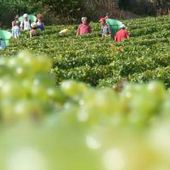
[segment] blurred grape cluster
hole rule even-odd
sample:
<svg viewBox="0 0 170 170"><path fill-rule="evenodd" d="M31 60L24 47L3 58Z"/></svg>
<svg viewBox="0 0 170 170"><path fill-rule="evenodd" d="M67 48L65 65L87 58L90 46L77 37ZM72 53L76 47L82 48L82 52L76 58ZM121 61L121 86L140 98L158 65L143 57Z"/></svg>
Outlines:
<svg viewBox="0 0 170 170"><path fill-rule="evenodd" d="M51 66L51 62L48 57L33 55L25 51L20 53L17 57L0 58L0 161L0 169L3 170L99 170L169 170L170 164L170 91L165 89L164 85L160 82L151 82L147 84L124 84L124 88L118 92L110 88L93 88L85 84L67 80L61 83L59 87L55 87L55 80L50 72Z"/></svg>
<svg viewBox="0 0 170 170"><path fill-rule="evenodd" d="M22 52L16 57L12 57L6 58L0 57L0 64L1 68L0 73L0 113L2 122L11 123L20 119L38 119L45 114L54 110L55 110L54 98L55 94L55 83L49 73L51 67L51 63L48 58L40 56L33 56L26 52Z"/></svg>

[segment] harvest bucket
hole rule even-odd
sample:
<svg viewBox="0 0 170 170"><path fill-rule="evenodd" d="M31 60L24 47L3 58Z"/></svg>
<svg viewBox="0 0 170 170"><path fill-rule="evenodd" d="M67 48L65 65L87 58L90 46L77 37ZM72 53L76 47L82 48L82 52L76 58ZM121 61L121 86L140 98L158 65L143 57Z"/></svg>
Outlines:
<svg viewBox="0 0 170 170"><path fill-rule="evenodd" d="M113 35L121 28L126 26L122 23L122 22L118 20L112 19L108 18L110 19L106 19L106 22L110 29L112 35Z"/></svg>
<svg viewBox="0 0 170 170"><path fill-rule="evenodd" d="M10 45L9 44L9 40L12 36L12 34L8 31L4 30L0 30L0 38L1 44L2 46L2 41L5 45L6 46Z"/></svg>
<svg viewBox="0 0 170 170"><path fill-rule="evenodd" d="M36 16L32 15L28 15L28 19L32 22L36 22L36 18L37 20ZM24 17L22 15L20 18L19 16L19 21L22 22L24 21Z"/></svg>

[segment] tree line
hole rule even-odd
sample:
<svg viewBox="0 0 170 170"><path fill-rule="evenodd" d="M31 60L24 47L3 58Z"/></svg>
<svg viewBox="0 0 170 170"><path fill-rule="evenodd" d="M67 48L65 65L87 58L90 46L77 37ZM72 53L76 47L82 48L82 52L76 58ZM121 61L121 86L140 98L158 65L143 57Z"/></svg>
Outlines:
<svg viewBox="0 0 170 170"><path fill-rule="evenodd" d="M170 0L0 0L0 21L5 25L9 24L9 20L11 21L16 14L22 15L24 12L36 14L37 13L42 13L46 16L48 16L48 20L52 22L55 21L52 19L57 18L62 20L64 19L68 21L76 21L80 16L85 15L95 19L95 16L103 15L107 12L116 17L123 17L127 15L121 15L123 11L130 11L138 15L157 15L168 14L170 10Z"/></svg>

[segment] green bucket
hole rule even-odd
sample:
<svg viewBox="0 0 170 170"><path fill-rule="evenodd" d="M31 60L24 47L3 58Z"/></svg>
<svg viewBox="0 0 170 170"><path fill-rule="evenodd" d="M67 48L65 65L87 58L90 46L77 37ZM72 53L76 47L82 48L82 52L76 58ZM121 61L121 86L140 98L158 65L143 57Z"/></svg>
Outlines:
<svg viewBox="0 0 170 170"><path fill-rule="evenodd" d="M28 15L28 19L32 22L36 22L37 19L35 15ZM20 18L19 16L19 21L22 22L24 21L24 17L22 15Z"/></svg>
<svg viewBox="0 0 170 170"><path fill-rule="evenodd" d="M8 46L9 45L9 41L12 36L12 34L8 31L4 30L0 30L0 40L5 42L5 45Z"/></svg>

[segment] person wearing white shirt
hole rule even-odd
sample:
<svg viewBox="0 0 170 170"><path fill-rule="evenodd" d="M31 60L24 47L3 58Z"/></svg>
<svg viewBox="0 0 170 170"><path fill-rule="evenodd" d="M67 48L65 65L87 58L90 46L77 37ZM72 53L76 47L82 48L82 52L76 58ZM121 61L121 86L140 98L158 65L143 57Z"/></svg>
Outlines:
<svg viewBox="0 0 170 170"><path fill-rule="evenodd" d="M22 30L30 30L31 28L31 24L28 18L28 14L24 14L23 16L24 20L22 21L20 26Z"/></svg>
<svg viewBox="0 0 170 170"><path fill-rule="evenodd" d="M15 22L13 25L12 30L12 35L14 38L18 38L20 34L20 31L19 22Z"/></svg>

